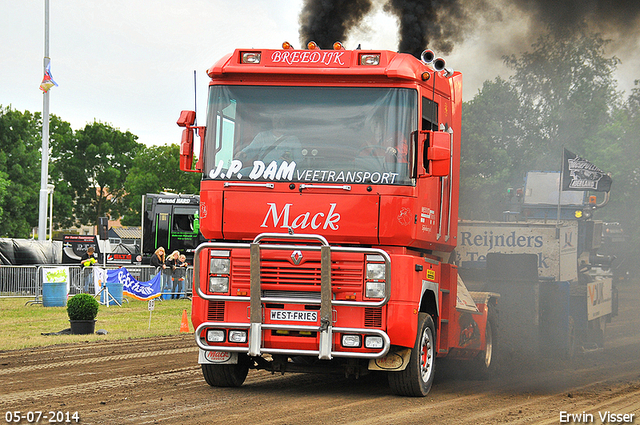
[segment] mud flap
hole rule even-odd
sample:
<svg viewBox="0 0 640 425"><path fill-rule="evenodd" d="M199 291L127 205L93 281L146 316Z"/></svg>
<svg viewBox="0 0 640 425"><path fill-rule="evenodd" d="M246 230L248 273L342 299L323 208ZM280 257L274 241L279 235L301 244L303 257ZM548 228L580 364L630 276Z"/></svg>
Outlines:
<svg viewBox="0 0 640 425"><path fill-rule="evenodd" d="M410 361L411 353L411 349L406 348L399 351L387 354L386 356L376 359L372 359L369 361L368 370L389 371L401 371L405 369Z"/></svg>
<svg viewBox="0 0 640 425"><path fill-rule="evenodd" d="M216 351L211 351L199 349L198 364L238 364L238 352Z"/></svg>

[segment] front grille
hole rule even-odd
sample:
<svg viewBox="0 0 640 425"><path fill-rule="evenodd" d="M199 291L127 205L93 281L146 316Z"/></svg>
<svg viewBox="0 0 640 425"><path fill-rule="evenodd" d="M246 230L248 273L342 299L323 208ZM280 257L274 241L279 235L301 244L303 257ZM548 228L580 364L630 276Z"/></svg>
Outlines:
<svg viewBox="0 0 640 425"><path fill-rule="evenodd" d="M224 321L224 315L225 303L222 301L209 301L208 312L208 317L207 315L209 321L220 322Z"/></svg>
<svg viewBox="0 0 640 425"><path fill-rule="evenodd" d="M266 285L306 285L320 287L321 281L321 268L319 260L308 260L297 266L284 258L269 259L261 258L261 284ZM361 255L353 260L332 261L331 271L332 286L361 288L364 280L364 262ZM249 285L250 281L250 267L248 259L242 258L233 258L231 274L233 283Z"/></svg>
<svg viewBox="0 0 640 425"><path fill-rule="evenodd" d="M371 308L367 307L365 310L365 327L379 328L382 327L382 308Z"/></svg>
<svg viewBox="0 0 640 425"><path fill-rule="evenodd" d="M282 298L305 299L309 299L320 300L321 296L320 292L294 291L286 291L269 290L265 291L262 291L263 297L272 298Z"/></svg>
<svg viewBox="0 0 640 425"><path fill-rule="evenodd" d="M263 260L261 263L261 280L263 284L302 284L320 286L321 280L321 271L320 262L313 261L309 261L299 266L295 266L287 261L277 260Z"/></svg>

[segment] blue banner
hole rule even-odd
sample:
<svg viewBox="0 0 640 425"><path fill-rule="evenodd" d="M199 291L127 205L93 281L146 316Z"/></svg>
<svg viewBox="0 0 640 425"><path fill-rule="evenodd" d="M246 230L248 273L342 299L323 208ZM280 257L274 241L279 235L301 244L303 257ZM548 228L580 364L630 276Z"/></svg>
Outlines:
<svg viewBox="0 0 640 425"><path fill-rule="evenodd" d="M139 282L124 268L119 268L121 269L109 270L108 271L107 283L121 283L123 288L123 294L144 301L159 297L161 294L161 274L159 273L153 277L149 282Z"/></svg>

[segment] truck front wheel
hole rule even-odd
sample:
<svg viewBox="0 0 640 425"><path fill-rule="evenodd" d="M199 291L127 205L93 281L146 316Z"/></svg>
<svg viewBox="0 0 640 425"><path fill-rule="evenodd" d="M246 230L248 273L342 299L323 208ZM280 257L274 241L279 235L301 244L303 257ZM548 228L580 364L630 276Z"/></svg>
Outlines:
<svg viewBox="0 0 640 425"><path fill-rule="evenodd" d="M407 396L420 397L426 396L430 390L433 382L435 371L436 344L435 335L436 337L435 327L431 316L425 313L419 313L418 320L418 334L415 345L412 351L409 363L403 371L395 372L389 372L389 384L393 392L399 395Z"/></svg>
<svg viewBox="0 0 640 425"><path fill-rule="evenodd" d="M249 366L248 357L239 354L238 359L238 364L202 364L202 370L205 381L211 386L216 387L240 387L244 382L248 373Z"/></svg>

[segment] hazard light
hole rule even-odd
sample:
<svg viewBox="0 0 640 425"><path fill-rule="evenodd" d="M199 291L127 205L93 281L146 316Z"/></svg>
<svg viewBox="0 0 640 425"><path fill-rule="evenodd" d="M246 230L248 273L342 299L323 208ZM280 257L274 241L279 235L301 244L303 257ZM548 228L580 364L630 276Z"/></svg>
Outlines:
<svg viewBox="0 0 640 425"><path fill-rule="evenodd" d="M261 61L261 53L259 52L242 52L241 56L242 58L242 63L249 64L259 64Z"/></svg>
<svg viewBox="0 0 640 425"><path fill-rule="evenodd" d="M341 42L337 41L333 44L333 49L336 50L345 50L345 48Z"/></svg>
<svg viewBox="0 0 640 425"><path fill-rule="evenodd" d="M371 66L376 66L380 64L380 54L361 54L359 57L359 61L360 65Z"/></svg>
<svg viewBox="0 0 640 425"><path fill-rule="evenodd" d="M316 42L312 41L309 41L307 45L307 48L310 50L320 50L320 49Z"/></svg>
<svg viewBox="0 0 640 425"><path fill-rule="evenodd" d="M284 43L283 41L282 48L285 50L294 50L294 48L291 43L290 43L286 41Z"/></svg>

